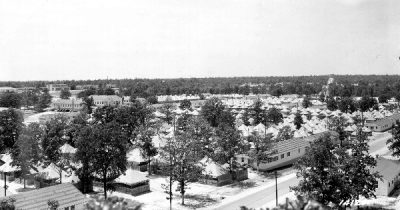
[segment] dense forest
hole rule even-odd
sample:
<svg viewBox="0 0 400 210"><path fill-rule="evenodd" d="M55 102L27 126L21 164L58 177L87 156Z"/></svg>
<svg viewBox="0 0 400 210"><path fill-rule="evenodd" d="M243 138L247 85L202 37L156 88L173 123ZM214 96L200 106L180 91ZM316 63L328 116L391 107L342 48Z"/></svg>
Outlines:
<svg viewBox="0 0 400 210"><path fill-rule="evenodd" d="M151 96L158 95L200 94L200 93L223 94L237 93L242 94L255 93L253 94L267 93L278 96L284 94L303 94L308 95L320 93L327 80L331 77L335 78L334 83L330 85L330 91L331 95L344 97L351 96L362 96L366 95L376 97L383 95L390 97L396 96L400 91L400 75L323 75L321 76L301 76L279 77L242 77L220 78L189 78L167 79L126 79L92 80L76 80L54 81L6 81L0 82L0 86L21 87L43 87L47 84L54 83L63 83L69 85L73 91L77 85L93 84L97 85L101 88L108 84L113 84L120 88L122 95L134 96L147 98Z"/></svg>

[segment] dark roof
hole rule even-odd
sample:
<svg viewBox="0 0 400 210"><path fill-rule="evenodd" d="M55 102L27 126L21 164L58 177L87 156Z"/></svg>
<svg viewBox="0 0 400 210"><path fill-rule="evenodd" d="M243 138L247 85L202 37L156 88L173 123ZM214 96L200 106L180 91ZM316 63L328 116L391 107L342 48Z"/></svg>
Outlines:
<svg viewBox="0 0 400 210"><path fill-rule="evenodd" d="M376 167L372 170L377 171L378 171L381 176L382 174L382 178L386 180L391 180L397 175L399 175L396 172L400 166L400 161L398 160L388 159L384 157L378 157Z"/></svg>
<svg viewBox="0 0 400 210"><path fill-rule="evenodd" d="M373 122L366 123L366 125L372 125L383 126L388 124L392 124L396 122L396 121L400 119L400 114L398 114L396 113L391 116L383 118Z"/></svg>
<svg viewBox="0 0 400 210"><path fill-rule="evenodd" d="M319 133L304 137L300 137L300 138L304 138L305 140L309 142L313 142L319 138L323 137L324 135L329 134L331 138L332 139L339 136L339 134L337 132L333 131L326 131Z"/></svg>
<svg viewBox="0 0 400 210"><path fill-rule="evenodd" d="M69 207L73 205L81 205L86 203L86 199L85 195L80 192L77 188L70 183L64 183L66 184L61 184L43 188L26 192L21 193L14 195L9 196L6 198L15 198L16 200L15 205L16 209L27 210L37 209L41 209L48 210L48 203L47 205L48 200L55 200L59 202L59 209L64 209L65 207Z"/></svg>

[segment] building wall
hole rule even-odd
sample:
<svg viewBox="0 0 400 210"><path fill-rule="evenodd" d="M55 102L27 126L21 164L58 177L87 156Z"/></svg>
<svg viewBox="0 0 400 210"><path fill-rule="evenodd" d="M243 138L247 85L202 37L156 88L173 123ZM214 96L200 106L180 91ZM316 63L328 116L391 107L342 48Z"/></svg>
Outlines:
<svg viewBox="0 0 400 210"><path fill-rule="evenodd" d="M93 96L93 101L95 106L99 107L108 106L121 106L122 104L122 98L114 95L115 96L108 96L110 97L105 96L97 97L98 96Z"/></svg>
<svg viewBox="0 0 400 210"><path fill-rule="evenodd" d="M49 91L60 91L64 89L66 89L70 90L69 86L68 86L65 84L50 84L46 85L46 86Z"/></svg>
<svg viewBox="0 0 400 210"><path fill-rule="evenodd" d="M268 162L263 162L259 164L259 170L265 171L266 170L270 170L281 167L289 165L294 163L294 162L305 154L305 147L301 147L297 148L294 148L284 152L277 153L277 154L272 156L271 160ZM257 168L255 161L253 161L251 165L253 166L251 167ZM290 156L288 156L288 153L290 153Z"/></svg>
<svg viewBox="0 0 400 210"><path fill-rule="evenodd" d="M15 92L18 90L16 88L8 87L0 87L0 94L3 93L11 92Z"/></svg>
<svg viewBox="0 0 400 210"><path fill-rule="evenodd" d="M365 126L370 129L374 132L382 132L391 129L394 124L398 121L400 120L400 114L395 114L389 117L378 120L378 121L366 123L366 125Z"/></svg>
<svg viewBox="0 0 400 210"><path fill-rule="evenodd" d="M60 99L52 103L52 108L56 109L60 111L78 111L82 109L83 108L82 101L83 100L67 99Z"/></svg>

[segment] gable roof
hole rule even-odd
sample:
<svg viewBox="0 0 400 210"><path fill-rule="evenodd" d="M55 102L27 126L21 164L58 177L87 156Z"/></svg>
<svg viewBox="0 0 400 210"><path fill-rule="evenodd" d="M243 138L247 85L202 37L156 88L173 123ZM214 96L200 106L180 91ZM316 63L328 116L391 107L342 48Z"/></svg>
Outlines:
<svg viewBox="0 0 400 210"><path fill-rule="evenodd" d="M5 198L15 198L16 200L15 205L16 209L26 210L30 210L35 209L42 210L40 209L47 210L49 205L47 204L48 200L55 200L59 202L59 209L64 209L65 207L69 207L73 205L82 205L86 203L86 197L75 187L69 183L64 183L66 184L61 184L39 189L21 193L14 195L9 196Z"/></svg>

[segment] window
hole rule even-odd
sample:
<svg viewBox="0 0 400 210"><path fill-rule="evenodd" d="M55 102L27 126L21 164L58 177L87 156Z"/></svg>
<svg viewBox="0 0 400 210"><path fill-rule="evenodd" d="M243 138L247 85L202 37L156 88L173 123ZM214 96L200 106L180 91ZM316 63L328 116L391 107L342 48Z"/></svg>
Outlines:
<svg viewBox="0 0 400 210"><path fill-rule="evenodd" d="M69 210L69 207L65 207L64 210Z"/></svg>
<svg viewBox="0 0 400 210"><path fill-rule="evenodd" d="M299 154L301 150L301 149L299 147L298 152Z"/></svg>
<svg viewBox="0 0 400 210"><path fill-rule="evenodd" d="M244 162L244 157L242 157L241 160L241 162Z"/></svg>
<svg viewBox="0 0 400 210"><path fill-rule="evenodd" d="M75 210L75 205L72 205L70 208L70 210Z"/></svg>
<svg viewBox="0 0 400 210"><path fill-rule="evenodd" d="M281 154L281 159L285 158L284 157L284 154Z"/></svg>
<svg viewBox="0 0 400 210"><path fill-rule="evenodd" d="M290 152L287 152L287 157L291 156L290 155Z"/></svg>

